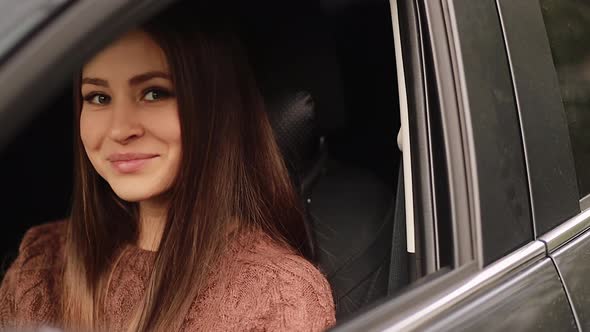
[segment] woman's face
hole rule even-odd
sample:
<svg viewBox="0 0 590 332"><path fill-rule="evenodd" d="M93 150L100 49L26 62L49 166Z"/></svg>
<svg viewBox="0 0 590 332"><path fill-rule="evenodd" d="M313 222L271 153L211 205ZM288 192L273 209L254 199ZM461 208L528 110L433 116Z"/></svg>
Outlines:
<svg viewBox="0 0 590 332"><path fill-rule="evenodd" d="M165 56L162 50L149 35L141 31L131 31L98 54L84 66L82 74L81 91L83 102L80 120L81 139L86 152L94 168L109 184L115 193L123 200L135 202L156 198L170 188L176 176L181 157L181 137L177 103Z"/></svg>

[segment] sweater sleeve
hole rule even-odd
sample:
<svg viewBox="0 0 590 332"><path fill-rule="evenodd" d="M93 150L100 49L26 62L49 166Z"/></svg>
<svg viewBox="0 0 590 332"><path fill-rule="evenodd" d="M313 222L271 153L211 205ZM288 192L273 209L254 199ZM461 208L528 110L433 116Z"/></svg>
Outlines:
<svg viewBox="0 0 590 332"><path fill-rule="evenodd" d="M34 288L40 288L43 283L39 281L44 277L43 269L54 262L50 258L56 255L60 239L58 236L63 232L63 222L55 222L33 227L26 232L20 244L18 256L8 269L5 274L0 287L0 329L15 325L19 311L19 306L23 293L31 293L30 290Z"/></svg>

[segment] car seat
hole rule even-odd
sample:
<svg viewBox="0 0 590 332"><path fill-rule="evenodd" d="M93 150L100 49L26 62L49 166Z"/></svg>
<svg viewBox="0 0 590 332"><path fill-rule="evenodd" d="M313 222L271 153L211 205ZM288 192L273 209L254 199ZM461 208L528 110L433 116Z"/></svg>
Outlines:
<svg viewBox="0 0 590 332"><path fill-rule="evenodd" d="M278 143L293 178L298 187L306 208L307 226L311 231L314 243L314 259L331 284L339 318L354 312L360 308L388 294L395 208L395 195L391 187L384 183L369 170L339 160L330 155L329 142L328 137L322 135L317 123L315 104L310 93L300 90L267 96L267 111ZM394 273L402 274L406 266L393 267Z"/></svg>

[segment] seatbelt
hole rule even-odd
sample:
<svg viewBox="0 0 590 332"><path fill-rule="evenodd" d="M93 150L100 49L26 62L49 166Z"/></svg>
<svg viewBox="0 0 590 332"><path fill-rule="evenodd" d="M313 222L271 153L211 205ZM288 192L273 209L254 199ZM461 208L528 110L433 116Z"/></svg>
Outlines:
<svg viewBox="0 0 590 332"><path fill-rule="evenodd" d="M392 241L389 273L388 296L396 292L408 284L409 274L408 255L406 241L406 227L405 212L404 185L403 168L400 164L398 175L397 189L395 201L395 209L393 227Z"/></svg>

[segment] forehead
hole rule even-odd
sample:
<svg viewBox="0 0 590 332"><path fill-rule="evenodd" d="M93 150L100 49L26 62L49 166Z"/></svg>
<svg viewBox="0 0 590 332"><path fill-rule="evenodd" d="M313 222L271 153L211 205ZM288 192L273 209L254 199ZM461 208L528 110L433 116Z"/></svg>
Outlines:
<svg viewBox="0 0 590 332"><path fill-rule="evenodd" d="M140 30L134 30L127 33L94 56L83 68L83 76L88 77L97 77L109 79L126 78L142 73L155 70L167 72L168 68L164 52L156 42L146 33Z"/></svg>

